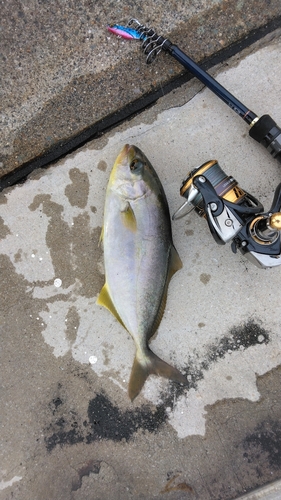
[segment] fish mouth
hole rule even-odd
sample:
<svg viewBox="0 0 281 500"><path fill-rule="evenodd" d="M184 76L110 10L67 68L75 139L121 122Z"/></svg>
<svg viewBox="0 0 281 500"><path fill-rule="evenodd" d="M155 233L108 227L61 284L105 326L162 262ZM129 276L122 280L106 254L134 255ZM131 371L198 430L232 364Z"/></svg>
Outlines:
<svg viewBox="0 0 281 500"><path fill-rule="evenodd" d="M121 164L122 163L127 159L128 159L130 163L134 157L136 153L135 147L133 145L127 144L126 144L121 151L118 156L118 160Z"/></svg>

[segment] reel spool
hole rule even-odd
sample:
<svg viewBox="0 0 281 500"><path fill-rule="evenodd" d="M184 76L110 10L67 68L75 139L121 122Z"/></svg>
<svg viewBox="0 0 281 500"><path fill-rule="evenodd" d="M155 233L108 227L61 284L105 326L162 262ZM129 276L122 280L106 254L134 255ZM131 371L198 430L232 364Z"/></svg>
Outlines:
<svg viewBox="0 0 281 500"><path fill-rule="evenodd" d="M224 172L216 160L210 160L192 170L182 184L179 192L186 200L182 206L176 211L172 218L178 219L188 214L193 210L200 216L206 219L211 233L218 244L224 244L233 239L231 247L235 254L238 248L249 260L259 267L266 268L281 265L281 245L280 241L281 221L281 184L277 187L270 212L264 213L263 205L253 196L240 187L235 179Z"/></svg>
<svg viewBox="0 0 281 500"><path fill-rule="evenodd" d="M201 216L206 216L204 200L200 191L195 192L193 184L193 180L195 176L204 176L211 184L215 190L216 194L220 197L231 203L238 204L246 203L247 206L254 206L262 210L263 208L261 204L253 197L251 197L239 186L237 181L231 176L227 176L218 163L217 160L211 160L206 162L199 167L194 168L188 175L187 179L183 183L180 190L180 195L184 197L188 200L190 211L194 209ZM178 211L174 215L174 219L180 218L184 215Z"/></svg>

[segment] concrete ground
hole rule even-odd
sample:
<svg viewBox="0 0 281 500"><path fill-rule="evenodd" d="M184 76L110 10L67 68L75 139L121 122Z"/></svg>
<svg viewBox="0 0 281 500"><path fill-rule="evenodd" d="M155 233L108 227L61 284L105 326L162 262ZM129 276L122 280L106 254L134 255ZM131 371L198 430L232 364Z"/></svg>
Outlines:
<svg viewBox="0 0 281 500"><path fill-rule="evenodd" d="M225 172L234 176L242 187L261 201L268 211L280 178L280 167L264 148L250 139L245 123L199 83L192 81L159 100L156 105L45 169L35 171L25 183L4 190L0 195L1 265L1 382L2 386L0 499L26 500L169 499L230 500L246 494L248 499L272 499L280 487L278 482L261 492L248 493L281 478L281 413L280 394L281 350L279 293L281 268L262 270L255 267L240 254L232 254L230 245L218 246L212 238L205 221L194 213L172 224L175 245L184 265L170 283L166 308L158 333L151 341L152 351L186 373L189 384L185 389L151 375L137 399L131 403L126 392L135 350L133 340L107 310L96 305L96 298L104 282L102 250L98 244L102 225L105 191L113 161L125 143L136 144L148 156L162 181L172 214L182 202L178 192L182 181L191 168L216 157ZM276 31L255 45L213 70L218 80L259 115L268 113L281 124L280 83L280 31Z"/></svg>

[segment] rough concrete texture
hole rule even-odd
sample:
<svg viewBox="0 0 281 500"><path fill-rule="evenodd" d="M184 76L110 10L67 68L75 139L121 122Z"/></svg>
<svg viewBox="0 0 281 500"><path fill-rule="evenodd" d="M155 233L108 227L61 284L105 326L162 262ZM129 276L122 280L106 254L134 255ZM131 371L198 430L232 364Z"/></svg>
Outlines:
<svg viewBox="0 0 281 500"><path fill-rule="evenodd" d="M257 29L280 14L280 0L226 0L170 1L168 9L165 2L154 0L147 3L140 0L129 2L125 0L113 1L96 1L86 0L78 1L10 0L1 2L0 75L1 79L0 176L12 171L20 166L71 139L93 125L143 96L160 88L183 72L183 68L170 57L162 56L154 66L147 66L138 43L125 42L109 35L105 27L108 23L125 22L131 17L139 18L141 22L151 25L161 34L169 37L198 62L235 42L246 37L252 29Z"/></svg>
<svg viewBox="0 0 281 500"><path fill-rule="evenodd" d="M184 266L171 280L165 313L156 336L150 341L153 351L186 373L189 387L184 388L153 376L148 379L142 392L132 404L127 397L127 386L135 350L133 340L107 310L96 305L96 298L104 281L102 251L98 244L102 224L105 191L113 161L125 143L136 144L145 152L160 176L172 214L182 202L179 193L181 182L191 168L216 157L225 172L234 176L242 187L260 200L268 210L280 177L280 167L264 148L250 139L245 123L206 89L180 106L183 93L189 94L195 84L191 83L161 100L162 112L156 106L45 170L35 172L25 183L3 191L0 198L1 260L1 455L0 500L83 500L170 499L229 500L281 477L281 404L280 267L264 270L256 268L240 254L232 254L230 245L218 246L212 238L205 221L193 213L173 224L174 241ZM280 82L280 36L274 38L245 57L228 62L216 78L259 114L269 112L277 122L281 123Z"/></svg>

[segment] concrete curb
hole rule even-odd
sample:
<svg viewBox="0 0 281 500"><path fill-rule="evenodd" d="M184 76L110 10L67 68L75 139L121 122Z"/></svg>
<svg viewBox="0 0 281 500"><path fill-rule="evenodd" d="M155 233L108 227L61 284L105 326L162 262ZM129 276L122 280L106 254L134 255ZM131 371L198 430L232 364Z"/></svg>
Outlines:
<svg viewBox="0 0 281 500"><path fill-rule="evenodd" d="M236 500L280 500L281 496L281 481L277 481L264 487L258 489L252 492L237 498Z"/></svg>
<svg viewBox="0 0 281 500"><path fill-rule="evenodd" d="M3 31L1 50L4 63L3 71L2 124L0 158L0 177L21 168L23 173L17 172L19 178L25 177L26 172L55 160L87 140L95 138L109 128L157 99L164 88L183 74L183 68L171 58L161 57L153 66L147 66L138 45L127 44L106 32L105 27L108 22L124 21L133 16L150 25L179 45L196 61L208 60L214 55L243 40L248 44L250 33L277 28L275 17L280 15L280 0L272 0L265 10L263 1L249 0L246 4L232 0L191 3L186 2L168 11L160 0L155 0L146 5L138 0L130 11L125 0L121 0L113 13L110 2L104 2L102 10L95 2L81 10L72 6L61 9L52 1L36 10L16 0L4 4L2 13Z"/></svg>

